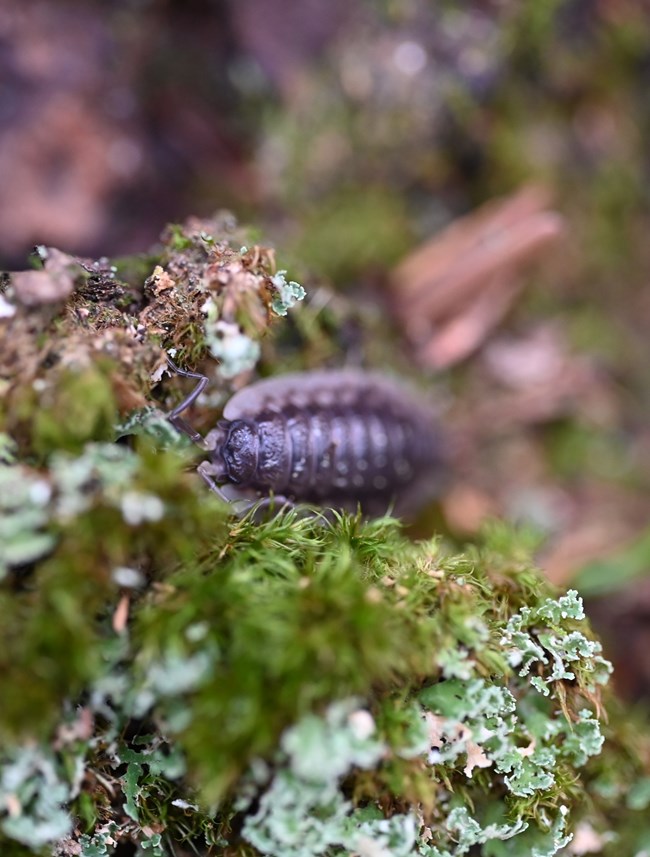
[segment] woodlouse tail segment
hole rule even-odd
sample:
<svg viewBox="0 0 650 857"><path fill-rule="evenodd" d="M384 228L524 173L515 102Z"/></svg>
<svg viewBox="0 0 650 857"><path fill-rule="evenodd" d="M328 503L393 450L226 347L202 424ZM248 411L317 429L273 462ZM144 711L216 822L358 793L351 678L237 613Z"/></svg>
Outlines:
<svg viewBox="0 0 650 857"><path fill-rule="evenodd" d="M203 437L185 420L181 416L184 411L194 403L194 402L203 391L208 383L208 377L202 374L180 369L167 355L167 361L172 370L177 374L183 377L188 377L198 379L198 383L186 398L169 413L167 418L174 427L179 431L187 435L193 442L203 446L205 442Z"/></svg>

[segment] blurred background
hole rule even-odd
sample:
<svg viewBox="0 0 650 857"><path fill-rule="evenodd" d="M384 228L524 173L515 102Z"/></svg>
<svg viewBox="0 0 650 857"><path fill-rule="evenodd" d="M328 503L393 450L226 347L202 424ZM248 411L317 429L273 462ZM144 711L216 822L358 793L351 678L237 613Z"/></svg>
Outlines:
<svg viewBox="0 0 650 857"><path fill-rule="evenodd" d="M644 0L356 0L95 0L2 0L0 7L0 269L22 268L35 242L88 256L120 256L148 249L166 222L229 208L241 221L255 224L317 298L334 294L380 308L402 337L404 360L433 378L455 438L455 471L441 504L441 524L452 539L472 540L491 516L518 522L536 535L541 563L554 583L579 587L617 665L617 685L630 699L650 694L650 8Z"/></svg>

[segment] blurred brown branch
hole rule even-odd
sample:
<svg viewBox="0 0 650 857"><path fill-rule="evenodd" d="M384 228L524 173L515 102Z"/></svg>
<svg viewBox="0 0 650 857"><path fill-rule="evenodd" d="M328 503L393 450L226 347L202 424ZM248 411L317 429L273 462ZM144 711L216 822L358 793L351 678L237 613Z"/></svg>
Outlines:
<svg viewBox="0 0 650 857"><path fill-rule="evenodd" d="M479 347L511 308L523 285L522 269L538 258L540 254L565 234L563 218L549 208L549 193L537 186L527 186L506 199L488 203L477 211L458 220L410 254L392 273L391 282L397 314L422 363L435 368L444 368L459 362Z"/></svg>

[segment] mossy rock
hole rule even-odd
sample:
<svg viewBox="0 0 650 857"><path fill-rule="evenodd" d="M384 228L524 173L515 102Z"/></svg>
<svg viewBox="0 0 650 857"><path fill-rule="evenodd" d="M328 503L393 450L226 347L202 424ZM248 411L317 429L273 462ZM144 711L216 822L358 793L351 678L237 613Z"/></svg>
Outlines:
<svg viewBox="0 0 650 857"><path fill-rule="evenodd" d="M439 857L571 854L571 836L591 836L602 854L639 852L650 833L643 811L650 801L648 736L616 712L604 689L610 670L589 630L577 593L555 594L530 563L525 540L494 526L481 547L454 554L437 537L412 543L398 521L290 510L264 520L256 513L239 520L192 473L190 456L153 403L154 391L166 408L174 395L171 384L159 393L165 349L182 350L184 363L196 364L210 351L223 361L213 375L222 392L245 379L253 365L229 364L228 336L258 344L301 291L276 270L270 250L248 247L230 219L171 230L147 277L121 282L112 267L67 260L62 293L29 303L19 275L5 279L0 363L3 373L0 517L0 848L3 855L276 855L282 857L347 854ZM249 355L263 354L267 370L284 365L281 339L271 336ZM322 352L323 330L311 333Z"/></svg>

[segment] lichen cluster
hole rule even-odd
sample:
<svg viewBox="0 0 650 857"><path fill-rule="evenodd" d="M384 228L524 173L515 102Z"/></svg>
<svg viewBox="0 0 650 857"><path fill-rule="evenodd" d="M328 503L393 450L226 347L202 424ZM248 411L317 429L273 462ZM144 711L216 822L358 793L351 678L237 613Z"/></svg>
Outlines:
<svg viewBox="0 0 650 857"><path fill-rule="evenodd" d="M482 547L455 554L435 538L413 543L397 521L291 510L272 518L235 518L189 469L187 446L170 429L158 404L173 398L170 383L160 392L165 348L191 367L210 352L218 394L241 382L274 333L273 321L304 295L300 286L275 269L271 251L247 247L233 224L174 228L152 257L110 265L45 253L45 269L5 280L0 350L3 390L0 444L0 848L3 855L223 855L295 857L330 855L453 857L469 854L550 857L589 835L599 854L644 847L650 744L641 732L605 722L607 664L584 619L579 596L552 594L513 534L495 527Z"/></svg>
<svg viewBox="0 0 650 857"><path fill-rule="evenodd" d="M472 845L519 838L540 855L553 854L568 837L565 817L578 799L576 776L602 745L597 709L599 687L607 678L607 665L585 629L580 601L574 594L550 600L534 574L518 561L491 574L489 553L444 557L435 541L410 544L390 518L363 524L356 518L340 518L332 525L291 512L276 520L227 522L220 504L187 494L170 497L171 486L184 484L176 468L166 468L172 479L160 480L159 456L139 465L135 452L98 444L74 461L79 505L72 508L59 482L52 489L47 529L58 542L39 546L46 555L34 569L10 573L7 594L18 620L3 626L3 652L16 636L20 619L31 618L5 667L5 690L11 702L2 713L4 836L45 855L49 843L63 839L59 853L109 854L117 842L134 841L163 855L176 839L217 846L224 853L295 855L365 853L444 855L466 855ZM189 516L181 536L177 509ZM102 518L106 541L94 528ZM84 542L92 535L95 554Z"/></svg>

